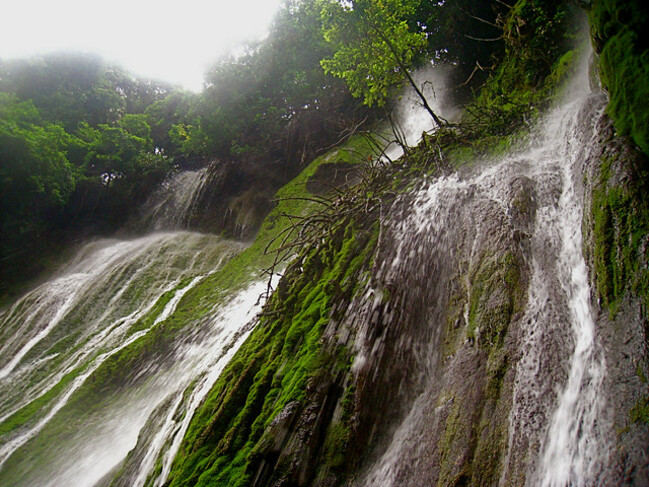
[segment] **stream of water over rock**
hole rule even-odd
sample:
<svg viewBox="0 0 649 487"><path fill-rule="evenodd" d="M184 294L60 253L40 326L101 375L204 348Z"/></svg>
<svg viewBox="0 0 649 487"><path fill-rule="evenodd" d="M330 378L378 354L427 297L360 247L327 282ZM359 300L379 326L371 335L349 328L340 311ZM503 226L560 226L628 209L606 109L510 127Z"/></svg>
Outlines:
<svg viewBox="0 0 649 487"><path fill-rule="evenodd" d="M391 387L398 399L387 401L403 418L389 429L388 439L379 437L374 459L359 483L368 486L415 486L463 480L462 469L476 452L490 447L478 444L480 432L490 430L480 416L485 406L484 368L494 367L498 353L485 360L481 345L491 346L503 337L489 328L489 320L477 323L475 303L500 303L516 317L515 306L498 294L512 285L496 286L495 294L474 302L471 293L480 292L482 284L474 285L492 255L504 256L487 274L495 275L508 259L519 258L524 264L528 292L522 316L510 324L504 348L512 364L500 390L510 390L508 425L504 423L506 441L499 448L505 459L487 484L518 485L524 478L526 485L562 486L603 484L610 448L610 426L603 415L606 405L602 385L606 375L604 352L594 324L587 266L582 253L582 218L584 210L583 165L597 144L596 123L603 113L603 95L590 91L586 60L565 94L566 103L560 104L542 119L525 144L499 160L480 162L475 168L424 182L419 189L398 199L386 219L380 263L374 285L391 294L382 314L381 337L376 339L375 324L361 329L356 341L358 355L355 367L365 373L377 388ZM454 327L464 324L469 330L466 343L451 343L445 322L458 295L465 295L466 303ZM402 383L397 389L388 385L397 376ZM488 414L502 414L498 404ZM399 344L388 344L389 335ZM458 410L475 408L475 413Z"/></svg>
<svg viewBox="0 0 649 487"><path fill-rule="evenodd" d="M249 331L246 325L260 308L259 298L266 284L253 284L221 305L217 304L198 322L169 338L156 327L174 313L183 297L245 247L216 236L180 230L203 181L205 170L180 172L172 177L147 205L152 228L165 230L129 240L101 239L84 245L60 272L15 302L0 315L0 485L23 486L45 485L93 486L120 464L132 449L126 485L143 485L160 454L162 467L156 478L162 483L191 415ZM158 426L157 431L150 431L149 423Z"/></svg>

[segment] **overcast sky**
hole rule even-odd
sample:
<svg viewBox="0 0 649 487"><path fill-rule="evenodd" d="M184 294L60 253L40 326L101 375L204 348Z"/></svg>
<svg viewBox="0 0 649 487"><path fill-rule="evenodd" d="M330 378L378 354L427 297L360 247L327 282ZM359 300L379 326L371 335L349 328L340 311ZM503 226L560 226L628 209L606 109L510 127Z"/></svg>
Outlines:
<svg viewBox="0 0 649 487"><path fill-rule="evenodd" d="M281 0L182 0L173 2L166 0L6 0L0 8L0 58L7 59L63 50L69 50L98 53L108 61L116 61L134 74L169 81L196 91L201 89L204 72L208 65L224 54L241 46L246 40L264 38Z"/></svg>

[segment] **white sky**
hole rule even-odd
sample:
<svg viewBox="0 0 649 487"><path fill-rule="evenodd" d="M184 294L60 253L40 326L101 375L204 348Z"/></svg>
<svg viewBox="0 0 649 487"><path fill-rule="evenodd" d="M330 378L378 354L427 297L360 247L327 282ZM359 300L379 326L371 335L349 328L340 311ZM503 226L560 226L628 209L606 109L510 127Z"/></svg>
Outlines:
<svg viewBox="0 0 649 487"><path fill-rule="evenodd" d="M224 54L241 46L245 40L264 38L281 0L114 0L0 0L0 60L64 50L99 53L105 60L116 62L134 74L171 82L199 92L207 66Z"/></svg>

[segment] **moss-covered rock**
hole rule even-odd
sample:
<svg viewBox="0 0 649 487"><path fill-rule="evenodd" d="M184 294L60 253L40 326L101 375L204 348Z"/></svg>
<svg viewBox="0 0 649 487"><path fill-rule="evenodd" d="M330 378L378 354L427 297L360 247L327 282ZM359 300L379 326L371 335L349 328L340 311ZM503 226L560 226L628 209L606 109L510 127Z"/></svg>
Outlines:
<svg viewBox="0 0 649 487"><path fill-rule="evenodd" d="M342 393L340 372L348 367L349 360L344 349L326 347L321 338L323 331L330 319L333 301L349 300L353 294L363 269L367 266L376 241L376 227L341 220L331 231L325 245L306 249L290 266L262 316L256 329L224 371L192 422L170 476L170 485L265 485L269 483L301 485L312 479L319 457L323 455L326 463L336 466L338 456L329 448L322 449L322 445L340 445L344 438L344 428L334 426L328 427L336 402Z"/></svg>
<svg viewBox="0 0 649 487"><path fill-rule="evenodd" d="M610 101L607 110L614 120L617 131L622 135L631 136L645 154L649 154L649 113L646 109L646 101L649 97L649 36L647 32L647 25L649 21L649 12L643 0L594 0L589 8L589 15L593 41L599 56L599 62L602 84L609 93Z"/></svg>

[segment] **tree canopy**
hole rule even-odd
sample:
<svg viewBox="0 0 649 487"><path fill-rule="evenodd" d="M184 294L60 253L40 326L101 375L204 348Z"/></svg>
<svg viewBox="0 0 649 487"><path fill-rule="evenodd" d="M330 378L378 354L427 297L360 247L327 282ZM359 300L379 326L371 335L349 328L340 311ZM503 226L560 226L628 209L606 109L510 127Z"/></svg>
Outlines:
<svg viewBox="0 0 649 487"><path fill-rule="evenodd" d="M3 239L2 262L17 261L12 255L33 253L40 235L72 225L112 226L174 165L216 158L252 167L276 184L296 173L301 166L354 130L361 122L375 119L398 87L407 81L417 88L409 73L421 63L449 61L472 67L477 59L482 64L497 43L473 45L478 38L498 36L498 14L493 2L397 0L285 0L265 41L248 45L241 54L220 59L206 73L203 93L190 93L166 83L138 78L92 55L65 53L11 61L0 61L0 223Z"/></svg>
<svg viewBox="0 0 649 487"><path fill-rule="evenodd" d="M405 79L405 73L418 53L425 45L424 33L411 30L406 19L415 12L419 0L358 0L342 3L336 0L324 0L322 4L323 37L336 49L332 57L321 60L324 71L345 80L354 96L360 97L369 107L375 104L383 106L394 88Z"/></svg>

